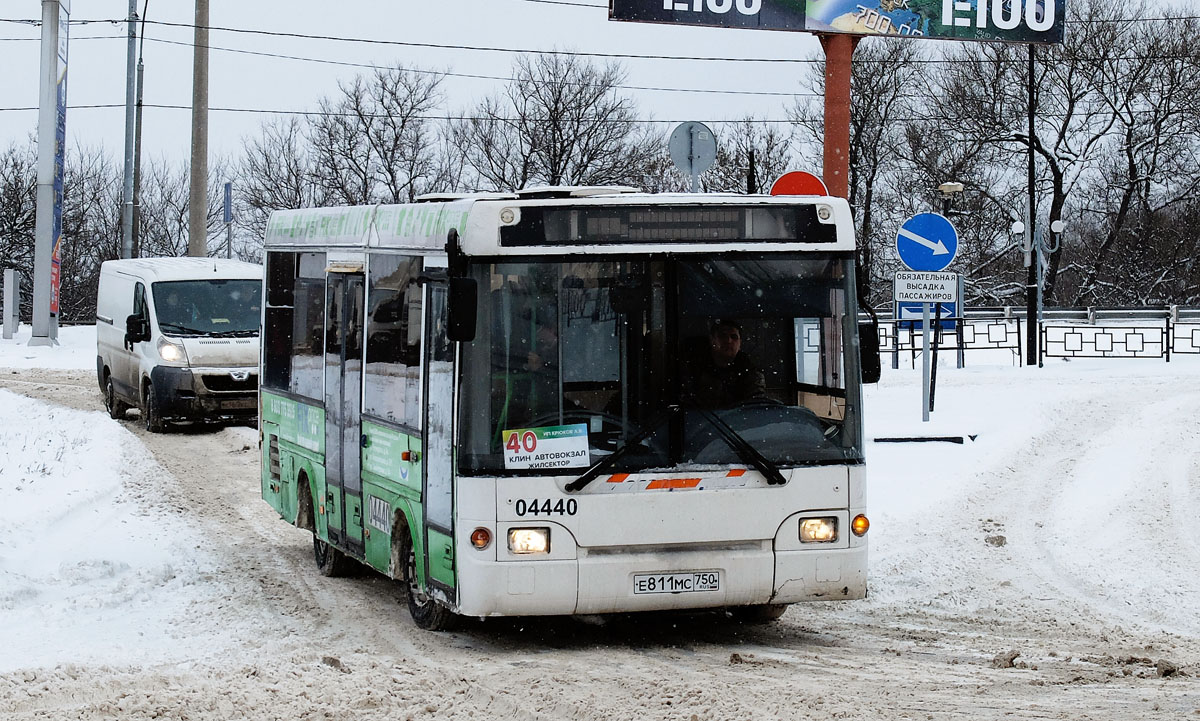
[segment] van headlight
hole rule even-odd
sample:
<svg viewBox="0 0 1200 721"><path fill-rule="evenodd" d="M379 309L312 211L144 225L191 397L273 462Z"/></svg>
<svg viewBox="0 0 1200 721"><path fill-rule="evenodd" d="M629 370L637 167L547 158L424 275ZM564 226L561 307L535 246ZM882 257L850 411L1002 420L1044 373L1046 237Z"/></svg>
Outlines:
<svg viewBox="0 0 1200 721"><path fill-rule="evenodd" d="M837 541L837 519L833 517L821 517L819 518L805 518L800 521L799 540L803 543L831 543Z"/></svg>
<svg viewBox="0 0 1200 721"><path fill-rule="evenodd" d="M549 552L550 544L550 528L513 528L508 531L508 548L514 554L544 554Z"/></svg>
<svg viewBox="0 0 1200 721"><path fill-rule="evenodd" d="M169 362L186 362L187 356L183 345L170 341L165 338L160 338L157 345L158 353L163 360Z"/></svg>

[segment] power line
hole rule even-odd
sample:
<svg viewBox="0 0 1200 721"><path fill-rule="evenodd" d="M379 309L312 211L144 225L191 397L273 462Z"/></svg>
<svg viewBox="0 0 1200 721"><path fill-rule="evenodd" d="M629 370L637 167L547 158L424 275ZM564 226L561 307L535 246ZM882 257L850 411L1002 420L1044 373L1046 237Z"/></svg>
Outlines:
<svg viewBox="0 0 1200 721"><path fill-rule="evenodd" d="M678 88L654 86L622 85L613 85L610 87L627 90L673 92L787 97L800 96L821 97L820 93L798 92L731 90L700 88ZM208 49L238 54L332 65L370 69L381 68L378 64L350 62L224 47L210 45ZM403 69L418 74L424 74L471 79L477 79L513 82L516 78L509 76L497 76L422 69L413 67ZM191 47L194 43L147 37L145 39L153 43ZM579 87L597 87L597 84L579 83L563 83Z"/></svg>
<svg viewBox="0 0 1200 721"><path fill-rule="evenodd" d="M210 107L210 111L231 113L328 117L360 117L383 118L391 116L348 112L344 113L321 111L221 107ZM439 121L483 121L514 122L521 118L494 116L448 115L430 115L408 116L416 120ZM748 123L756 125L785 124L798 124L793 119L736 118L727 120L712 120L711 122L721 124L741 124ZM926 122L930 121L953 122L962 120L963 116L941 116L922 114L918 116L889 118L889 122ZM679 119L635 119L622 120L598 119L598 122L629 124L658 124L687 122ZM126 107L123 103L91 104L69 105L67 110L102 109L117 109ZM191 105L147 104L142 107L167 110L191 110ZM22 112L37 111L38 107L10 107L0 108L0 112ZM1036 118L1066 118L1066 113L1038 113ZM1154 114L1154 109L1132 110L1133 114ZM1079 112L1072 115L1085 116L1088 112Z"/></svg>

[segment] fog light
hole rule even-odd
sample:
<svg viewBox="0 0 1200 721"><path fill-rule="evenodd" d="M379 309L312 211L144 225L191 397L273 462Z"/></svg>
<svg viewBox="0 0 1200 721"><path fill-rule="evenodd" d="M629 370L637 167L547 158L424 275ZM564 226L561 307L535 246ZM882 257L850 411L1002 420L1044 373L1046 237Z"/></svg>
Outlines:
<svg viewBox="0 0 1200 721"><path fill-rule="evenodd" d="M823 518L807 518L801 520L799 537L802 543L829 543L837 541L837 519L833 517L825 517Z"/></svg>
<svg viewBox="0 0 1200 721"><path fill-rule="evenodd" d="M485 549L490 545L491 539L491 532L486 528L475 528L470 537L472 545L477 549L481 550Z"/></svg>
<svg viewBox="0 0 1200 721"><path fill-rule="evenodd" d="M865 515L859 514L852 520L852 531L855 535L860 537L865 535L869 529L870 525L870 521Z"/></svg>
<svg viewBox="0 0 1200 721"><path fill-rule="evenodd" d="M510 551L515 554L541 554L548 553L550 544L549 539L550 532L548 528L513 528L508 531L508 546Z"/></svg>

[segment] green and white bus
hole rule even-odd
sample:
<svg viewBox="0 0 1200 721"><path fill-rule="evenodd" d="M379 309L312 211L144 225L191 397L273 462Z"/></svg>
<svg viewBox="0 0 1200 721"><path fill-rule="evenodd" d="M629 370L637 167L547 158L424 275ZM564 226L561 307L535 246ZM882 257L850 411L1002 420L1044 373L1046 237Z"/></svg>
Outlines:
<svg viewBox="0 0 1200 721"><path fill-rule="evenodd" d="M644 194L625 187L557 187L502 194L431 197L409 204L276 211L267 225L261 381L262 496L289 522L312 533L317 567L334 576L358 562L405 583L412 618L424 629L444 628L460 616L561 615L714 608L765 621L796 601L862 599L868 586L860 356L855 291L853 226L846 201L830 197Z"/></svg>

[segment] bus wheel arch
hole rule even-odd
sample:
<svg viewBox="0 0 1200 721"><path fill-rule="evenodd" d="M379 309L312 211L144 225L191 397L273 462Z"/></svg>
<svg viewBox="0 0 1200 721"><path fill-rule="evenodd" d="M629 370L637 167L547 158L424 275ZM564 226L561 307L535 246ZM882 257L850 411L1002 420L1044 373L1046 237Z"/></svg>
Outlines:
<svg viewBox="0 0 1200 721"><path fill-rule="evenodd" d="M315 506L308 474L306 469L301 469L296 476L297 500L297 513L294 525L299 528L315 532L315 516L313 511Z"/></svg>
<svg viewBox="0 0 1200 721"><path fill-rule="evenodd" d="M397 511L396 526L393 533L392 553L390 562L393 578L397 578L405 589L409 611L416 625L425 630L436 631L449 630L455 626L459 618L455 613L431 596L422 588L417 574L414 538L410 527L402 512ZM396 576L395 571L401 572Z"/></svg>

